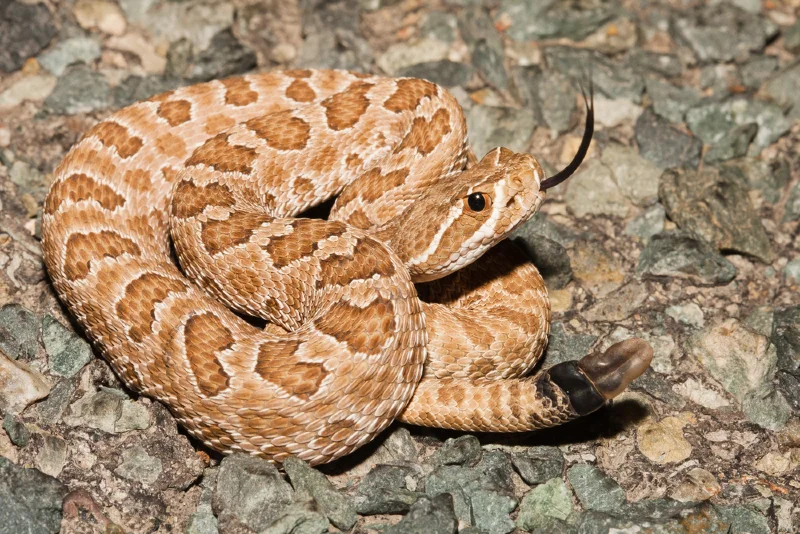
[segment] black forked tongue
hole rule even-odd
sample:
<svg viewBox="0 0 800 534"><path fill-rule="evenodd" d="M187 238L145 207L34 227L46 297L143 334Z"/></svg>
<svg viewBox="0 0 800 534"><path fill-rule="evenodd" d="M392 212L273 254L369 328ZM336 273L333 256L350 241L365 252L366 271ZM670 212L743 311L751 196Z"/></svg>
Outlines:
<svg viewBox="0 0 800 534"><path fill-rule="evenodd" d="M547 371L551 380L566 393L572 406L579 415L585 415L598 409L624 391L628 385L646 371L653 359L653 351L650 345L641 339L632 338L613 345L602 353L597 352L586 356L579 361L568 361L554 366Z"/></svg>
<svg viewBox="0 0 800 534"><path fill-rule="evenodd" d="M553 187L563 182L573 174L579 167L583 161L588 151L593 136L594 122L593 87L590 81L589 98L586 97L585 91L581 88L585 103L587 112L585 129L580 146L576 154L570 163L562 170L558 173L542 181L539 189L543 191Z"/></svg>

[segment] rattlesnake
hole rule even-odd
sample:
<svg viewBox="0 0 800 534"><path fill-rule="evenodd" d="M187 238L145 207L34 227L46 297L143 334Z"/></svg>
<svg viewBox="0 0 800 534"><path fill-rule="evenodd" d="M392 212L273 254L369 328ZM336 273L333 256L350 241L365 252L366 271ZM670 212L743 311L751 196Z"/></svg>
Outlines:
<svg viewBox="0 0 800 534"><path fill-rule="evenodd" d="M542 354L549 330L549 300L540 274L505 237L538 210L547 187L573 173L589 146L591 121L580 153L566 171L547 179L532 156L495 148L478 162L466 142L466 122L457 101L441 87L420 79L390 79L342 71L293 70L249 75L176 89L120 110L92 128L64 157L45 202L42 225L44 259L58 294L126 385L166 404L187 431L214 449L247 451L279 462L291 453L315 464L341 457L369 441L395 418L414 424L477 431L522 431L556 425L598 408L647 368L653 351L642 341L630 340L598 354L525 378ZM329 220L295 218L299 213L337 195Z"/></svg>

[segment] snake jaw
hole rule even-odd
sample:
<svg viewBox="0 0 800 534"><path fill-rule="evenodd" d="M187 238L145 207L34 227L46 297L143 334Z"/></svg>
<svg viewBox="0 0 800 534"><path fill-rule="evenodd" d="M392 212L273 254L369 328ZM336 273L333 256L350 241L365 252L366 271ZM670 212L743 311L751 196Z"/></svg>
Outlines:
<svg viewBox="0 0 800 534"><path fill-rule="evenodd" d="M561 388L567 395L574 410L582 416L597 410L624 391L631 382L643 374L649 366L653 357L653 349L649 344L637 337L614 344L603 353L595 352L584 357L579 361L568 361L556 365L546 371L551 381Z"/></svg>

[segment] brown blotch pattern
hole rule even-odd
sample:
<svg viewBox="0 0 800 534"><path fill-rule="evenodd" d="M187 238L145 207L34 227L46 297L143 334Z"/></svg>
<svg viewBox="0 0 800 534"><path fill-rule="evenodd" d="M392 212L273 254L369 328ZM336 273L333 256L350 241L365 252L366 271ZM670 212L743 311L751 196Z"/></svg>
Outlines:
<svg viewBox="0 0 800 534"><path fill-rule="evenodd" d="M181 159L185 158L187 149L186 144L182 138L170 132L166 132L156 138L155 145L158 151L167 158L176 158Z"/></svg>
<svg viewBox="0 0 800 534"><path fill-rule="evenodd" d="M344 225L338 223L307 219L299 219L292 222L293 231L287 235L271 237L265 248L272 258L274 266L278 268L284 267L298 259L309 255L319 248L319 243L329 237L341 235L346 231Z"/></svg>
<svg viewBox="0 0 800 534"><path fill-rule="evenodd" d="M246 126L262 139L272 148L279 150L298 150L305 147L310 137L311 126L304 120L293 116L293 111L287 110L257 117L247 121Z"/></svg>
<svg viewBox="0 0 800 534"><path fill-rule="evenodd" d="M136 191L143 191L153 186L152 185L151 175L150 171L143 169L129 169L123 174L122 178L123 182Z"/></svg>
<svg viewBox="0 0 800 534"><path fill-rule="evenodd" d="M371 83L357 82L352 84L347 89L328 98L322 101L322 105L326 108L326 117L328 126L333 130L339 131L353 127L365 113L369 105L369 101L366 95L373 86Z"/></svg>
<svg viewBox="0 0 800 534"><path fill-rule="evenodd" d="M156 273L146 273L131 281L126 287L124 296L116 305L117 314L128 326L128 333L135 342L140 342L147 336L153 332L152 327L155 320L155 305L165 300L169 294L186 290L187 286L183 281L172 279Z"/></svg>
<svg viewBox="0 0 800 534"><path fill-rule="evenodd" d="M217 113L206 118L205 124L203 130L206 133L210 136L215 136L224 131L232 127L236 124L234 119L224 114Z"/></svg>
<svg viewBox="0 0 800 534"><path fill-rule="evenodd" d="M358 228L364 229L368 229L372 226L372 222L362 210L357 209L349 215L347 219L347 223Z"/></svg>
<svg viewBox="0 0 800 534"><path fill-rule="evenodd" d="M221 172L238 172L248 175L252 170L252 166L257 155L255 149L244 146L230 144L228 140L229 135L224 132L206 141L203 145L194 150L192 156L184 163L188 166L204 164Z"/></svg>
<svg viewBox="0 0 800 534"><path fill-rule="evenodd" d="M184 100L177 100L173 101L166 101L161 103L158 108L157 113L158 116L164 119L173 127L183 124L191 119L191 102Z"/></svg>
<svg viewBox="0 0 800 534"><path fill-rule="evenodd" d="M367 202L372 202L380 198L384 193L400 186L404 184L409 174L409 168L395 170L382 175L380 169L373 169L367 172L366 175L359 178L365 185L361 192L361 198Z"/></svg>
<svg viewBox="0 0 800 534"><path fill-rule="evenodd" d="M378 297L364 308L354 306L342 301L334 303L326 313L315 321L315 325L318 330L342 342L346 343L351 351L373 356L379 354L387 341L393 338L395 329L394 306L391 301Z"/></svg>
<svg viewBox="0 0 800 534"><path fill-rule="evenodd" d="M311 70L305 69L290 69L288 70L284 70L283 73L288 76L294 78L310 78L313 74Z"/></svg>
<svg viewBox="0 0 800 534"><path fill-rule="evenodd" d="M83 173L76 173L56 183L46 198L44 208L46 214L54 214L62 202L66 200L73 202L78 202L92 199L99 203L103 209L111 211L125 205L125 198L113 190L110 186L96 182L94 179Z"/></svg>
<svg viewBox="0 0 800 534"><path fill-rule="evenodd" d="M139 152L143 145L143 141L141 138L131 134L126 127L115 122L105 121L94 126L87 134L87 136L95 136L105 147L114 147L121 158L126 159L134 155Z"/></svg>
<svg viewBox="0 0 800 534"><path fill-rule="evenodd" d="M209 312L191 316L184 327L184 336L187 354L193 355L188 359L197 382L198 387L203 394L209 397L214 397L228 388L230 384L230 377L224 369L218 357L219 353L231 347L235 341L229 329L224 326L219 318Z"/></svg>
<svg viewBox="0 0 800 534"><path fill-rule="evenodd" d="M348 168L354 168L359 166L363 164L363 160L358 153L350 153L346 158L345 163Z"/></svg>
<svg viewBox="0 0 800 534"><path fill-rule="evenodd" d="M229 207L234 205L234 197L229 188L224 185L217 183L213 183L198 187L192 181L184 180L179 183L176 187L172 202L172 215L181 218L195 217L204 211L207 206L212 206Z"/></svg>
<svg viewBox="0 0 800 534"><path fill-rule="evenodd" d="M402 79L397 81L397 91L385 101L384 107L392 112L399 113L405 111L410 111L416 109L424 97L435 97L438 93L438 87L434 84L428 81L419 79Z"/></svg>
<svg viewBox="0 0 800 534"><path fill-rule="evenodd" d="M423 155L427 155L433 151L439 144L444 136L451 132L449 111L443 109L438 109L428 122L423 116L414 119L411 129L401 142L395 149L395 154L405 149L413 149Z"/></svg>
<svg viewBox="0 0 800 534"><path fill-rule="evenodd" d="M245 79L241 77L224 79L220 82L225 86L226 91L225 96L225 103L231 105L239 107L248 105L254 103L258 100L258 93L252 90L250 83Z"/></svg>
<svg viewBox="0 0 800 534"><path fill-rule="evenodd" d="M316 286L321 287L328 285L337 285L344 286L355 280L365 280L376 274L383 277L389 277L395 275L395 269L386 251L375 239L365 238L357 241L351 253L346 255L332 255L328 258L320 262L321 272Z"/></svg>
<svg viewBox="0 0 800 534"><path fill-rule="evenodd" d="M299 361L294 355L299 345L297 340L277 340L260 344L259 354L255 369L258 374L266 381L271 382L289 393L306 399L317 392L328 373L325 369L323 363Z"/></svg>
<svg viewBox="0 0 800 534"><path fill-rule="evenodd" d="M272 219L268 215L248 212L232 212L227 220L210 220L202 225L201 238L205 248L212 255L237 245L247 242L253 234L262 224Z"/></svg>
<svg viewBox="0 0 800 534"><path fill-rule="evenodd" d="M104 230L99 232L84 233L72 233L67 241L64 262L64 273L69 280L74 281L85 278L90 270L90 261L107 257L116 258L126 253L138 256L142 253L137 244L130 239L111 231Z"/></svg>
<svg viewBox="0 0 800 534"><path fill-rule="evenodd" d="M307 82L301 79L295 79L286 91L286 96L289 98L298 102L312 102L316 96L316 94Z"/></svg>

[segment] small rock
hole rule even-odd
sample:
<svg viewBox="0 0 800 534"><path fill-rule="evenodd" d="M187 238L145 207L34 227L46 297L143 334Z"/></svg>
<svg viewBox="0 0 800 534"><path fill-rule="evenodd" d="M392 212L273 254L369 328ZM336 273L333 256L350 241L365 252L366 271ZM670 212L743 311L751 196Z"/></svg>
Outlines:
<svg viewBox="0 0 800 534"><path fill-rule="evenodd" d="M44 103L44 109L55 114L79 114L107 108L111 103L111 90L105 78L100 74L92 71L88 66L78 64L67 68L63 75L59 77L55 87Z"/></svg>
<svg viewBox="0 0 800 534"><path fill-rule="evenodd" d="M715 410L724 407L730 406L730 402L723 396L703 384L694 378L688 378L683 382L672 386L673 391L697 404L709 409Z"/></svg>
<svg viewBox="0 0 800 534"><path fill-rule="evenodd" d="M783 220L784 222L800 220L800 183L798 183L791 190L785 206L785 212Z"/></svg>
<svg viewBox="0 0 800 534"><path fill-rule="evenodd" d="M428 80L443 86L448 87L464 86L471 80L475 72L474 68L463 63L455 62L444 59L443 60L419 63L400 69L397 73L398 76L419 78Z"/></svg>
<svg viewBox="0 0 800 534"><path fill-rule="evenodd" d="M451 43L456 40L458 29L458 20L456 16L452 14L439 11L433 11L426 14L424 19L420 26L420 35L424 37L432 37L447 43Z"/></svg>
<svg viewBox="0 0 800 534"><path fill-rule="evenodd" d="M403 42L392 45L377 59L378 66L389 75L395 75L403 69L423 63L437 62L448 59L450 45L437 39L428 37L408 42Z"/></svg>
<svg viewBox="0 0 800 534"><path fill-rule="evenodd" d="M476 105L467 113L467 122L470 142L476 155L481 158L493 148L502 146L516 152L521 152L525 150L536 126L533 110L493 107Z"/></svg>
<svg viewBox="0 0 800 534"><path fill-rule="evenodd" d="M794 280L794 283L800 283L800 257L787 263L783 270L785 277L790 280Z"/></svg>
<svg viewBox="0 0 800 534"><path fill-rule="evenodd" d="M25 360L32 360L37 355L40 323L35 314L18 304L13 303L0 307L0 351L13 360L17 360L21 357Z"/></svg>
<svg viewBox="0 0 800 534"><path fill-rule="evenodd" d="M764 81L769 78L772 74L778 70L779 66L779 61L777 57L773 56L756 56L740 68L743 84L750 89L759 89Z"/></svg>
<svg viewBox="0 0 800 534"><path fill-rule="evenodd" d="M9 359L0 351L0 410L6 413L17 414L23 411L26 407L34 402L47 396L51 387L43 375L23 362Z"/></svg>
<svg viewBox="0 0 800 534"><path fill-rule="evenodd" d="M515 523L510 519L509 515L517 508L518 502L516 498L506 495L499 494L495 492L482 490L477 490L471 494L471 503L474 522L474 527L489 534L507 534L515 529Z"/></svg>
<svg viewBox="0 0 800 534"><path fill-rule="evenodd" d="M686 475L687 481L676 488L672 494L672 498L680 502L698 502L706 500L718 494L721 490L720 484L710 472L701 468L692 468Z"/></svg>
<svg viewBox="0 0 800 534"><path fill-rule="evenodd" d="M55 436L44 435L41 440L42 444L36 456L36 466L41 472L54 477L60 475L66 463L67 457L67 446L65 441L59 437Z"/></svg>
<svg viewBox="0 0 800 534"><path fill-rule="evenodd" d="M683 436L682 429L688 423L683 419L674 416L670 416L656 422L646 422L637 429L637 445L642 454L652 462L663 465L663 464L679 462L685 460L690 457L693 448Z"/></svg>
<svg viewBox="0 0 800 534"><path fill-rule="evenodd" d="M653 102L653 111L660 116L674 123L683 123L686 112L701 102L701 96L696 89L690 86L682 87L675 86L665 81L655 78L648 78L646 82L647 92Z"/></svg>
<svg viewBox="0 0 800 534"><path fill-rule="evenodd" d="M479 40L472 51L472 63L490 85L502 91L507 91L509 83L508 76L503 63L503 50L493 47L485 40Z"/></svg>
<svg viewBox="0 0 800 534"><path fill-rule="evenodd" d="M543 357L543 366L547 367L571 360L577 360L588 354L597 339L597 336L586 334L572 334L568 333L561 322L551 323L550 338Z"/></svg>
<svg viewBox="0 0 800 534"><path fill-rule="evenodd" d="M792 470L792 462L788 454L782 454L776 451L770 451L756 462L755 461L754 467L760 471L772 476L781 476Z"/></svg>
<svg viewBox="0 0 800 534"><path fill-rule="evenodd" d="M542 70L537 66L521 69L517 74L519 79L517 83L518 89L526 104L535 108L546 125L556 133L561 134L567 132L572 125L571 118L576 109L576 100L577 88L570 78L554 70Z"/></svg>
<svg viewBox="0 0 800 534"><path fill-rule="evenodd" d="M698 285L724 285L731 281L736 275L736 268L712 247L689 233L682 231L667 231L653 236L641 254L637 268L637 272L644 275L657 276L665 276L684 279Z"/></svg>
<svg viewBox="0 0 800 534"><path fill-rule="evenodd" d="M406 513L419 497L419 493L407 489L407 478L414 476L415 470L408 466L378 465L360 481L354 501L356 511L363 515Z"/></svg>
<svg viewBox="0 0 800 534"><path fill-rule="evenodd" d="M558 243L544 236L530 233L528 225L523 225L510 236L528 255L542 276L548 288L552 290L562 289L568 284L572 277L572 272L569 255L564 247Z"/></svg>
<svg viewBox="0 0 800 534"><path fill-rule="evenodd" d="M588 37L614 16L614 11L607 8L585 9L577 10L570 6L561 4L557 2L528 2L504 1L497 17L503 17L513 23L506 32L511 39L519 41L535 41L545 39L567 38L576 41L580 41Z"/></svg>
<svg viewBox="0 0 800 534"><path fill-rule="evenodd" d="M763 93L769 97L782 108L789 109L789 119L796 121L800 116L800 93L796 89L800 80L800 62L790 62L788 66L765 82L762 89Z"/></svg>
<svg viewBox="0 0 800 534"><path fill-rule="evenodd" d="M778 367L783 370L794 372L800 369L800 306L796 306L774 311L773 318L773 328L771 334L771 340L777 349L778 361Z"/></svg>
<svg viewBox="0 0 800 534"><path fill-rule="evenodd" d="M353 504L350 498L336 490L325 475L309 466L306 462L294 457L289 457L284 460L283 466L298 496L308 496L315 500L321 512L329 519L332 524L341 530L348 530L355 524L357 517Z"/></svg>
<svg viewBox="0 0 800 534"><path fill-rule="evenodd" d="M644 80L641 74L625 62L617 60L611 60L602 54L596 51L566 46L547 46L544 50L546 62L553 69L569 76L577 81L585 82L587 73L591 73L592 83L597 93L611 99L625 99L637 103L641 102L641 97L644 90Z"/></svg>
<svg viewBox="0 0 800 534"><path fill-rule="evenodd" d="M742 409L751 421L765 428L774 430L783 427L791 413L791 408L781 394L775 390L774 381L777 368L777 351L767 338L745 328L735 319L730 319L707 327L690 338L687 344L687 354L697 359L708 371L742 405Z"/></svg>
<svg viewBox="0 0 800 534"><path fill-rule="evenodd" d="M704 315L702 309L695 303L691 302L683 305L677 305L671 306L665 309L666 315L681 323L699 328L701 328L704 324Z"/></svg>
<svg viewBox="0 0 800 534"><path fill-rule="evenodd" d="M748 150L758 131L758 126L754 123L744 124L733 128L711 146L711 149L705 153L704 161L707 163L715 163L725 161L744 156L748 153Z"/></svg>
<svg viewBox="0 0 800 534"><path fill-rule="evenodd" d="M146 73L153 74L160 74L164 73L167 63L167 59L158 53L154 45L139 33L127 33L125 35L108 39L105 43L105 47L127 53L138 57L142 68Z"/></svg>
<svg viewBox="0 0 800 534"><path fill-rule="evenodd" d="M62 516L62 502L67 493L67 488L58 480L35 469L27 469L16 465L4 457L0 457L0 508L3 520L0 524L0 534L41 533L59 533Z"/></svg>
<svg viewBox="0 0 800 534"><path fill-rule="evenodd" d="M604 149L600 160L611 170L614 181L626 197L637 206L645 206L650 204L657 198L659 181L661 170L649 161L641 157L637 151L632 148L617 144L611 144Z"/></svg>
<svg viewBox="0 0 800 534"><path fill-rule="evenodd" d="M526 448L524 453L516 454L512 455L511 460L516 470L527 484L532 485L542 484L551 479L560 477L563 471L565 461L561 451L556 447L542 446Z"/></svg>
<svg viewBox="0 0 800 534"><path fill-rule="evenodd" d="M421 497L412 507L408 514L398 523L385 530L386 534L455 534L457 530L457 522L454 512L452 495L445 493L432 498Z"/></svg>
<svg viewBox="0 0 800 534"><path fill-rule="evenodd" d="M122 451L122 461L114 471L118 475L124 478L142 483L144 485L151 485L155 483L162 471L162 461L157 457L150 456L142 446L137 445L130 448L127 448Z"/></svg>
<svg viewBox="0 0 800 534"><path fill-rule="evenodd" d="M88 343L79 336L66 328L50 315L45 315L42 325L42 338L48 357L50 371L61 376L69 377L73 376L89 362L93 357L91 348Z"/></svg>
<svg viewBox="0 0 800 534"><path fill-rule="evenodd" d="M650 294L646 285L638 281L634 280L609 294L592 306L585 312L584 317L587 321L594 322L611 322L620 321L632 315L647 299Z"/></svg>
<svg viewBox="0 0 800 534"><path fill-rule="evenodd" d="M29 443L30 437L30 432L24 424L16 417L10 413L5 415L3 422L3 428L11 440L12 443L18 447L23 448Z"/></svg>
<svg viewBox="0 0 800 534"><path fill-rule="evenodd" d="M61 380L52 389L46 399L36 404L36 410L42 423L53 425L60 422L63 413L68 404L72 394L75 390L75 386L73 382L68 380Z"/></svg>
<svg viewBox="0 0 800 534"><path fill-rule="evenodd" d="M28 58L33 56L46 47L58 31L51 11L43 4L32 4L15 1L5 1L0 6L0 70L8 73L20 69Z"/></svg>
<svg viewBox="0 0 800 534"><path fill-rule="evenodd" d="M87 29L92 29L97 28L102 32L110 35L119 36L125 33L127 22L121 9L117 4L104 0L79 0L76 4L74 10L75 17L82 28Z"/></svg>
<svg viewBox="0 0 800 534"><path fill-rule="evenodd" d="M69 412L64 418L64 422L71 426L84 426L101 430L108 433L117 434L136 429L147 429L150 425L149 414L146 407L141 404L131 400L121 391L108 388L102 388L98 391L89 392L70 406Z"/></svg>
<svg viewBox="0 0 800 534"><path fill-rule="evenodd" d="M767 203L774 204L779 201L790 179L790 170L787 160L780 159L769 162L756 158L741 158L726 162L723 166L724 172L740 179L744 184L748 184L751 189L759 191Z"/></svg>
<svg viewBox="0 0 800 534"><path fill-rule="evenodd" d="M588 215L603 215L625 217L630 209L630 205L615 181L611 169L598 160L594 159L587 162L567 183L565 198L568 207L576 217L584 217Z"/></svg>
<svg viewBox="0 0 800 534"><path fill-rule="evenodd" d="M762 514L746 506L733 506L716 505L715 509L720 516L729 524L729 528L728 532L732 534L770 534L771 530L767 518Z"/></svg>
<svg viewBox="0 0 800 534"><path fill-rule="evenodd" d="M668 121L655 114L649 107L639 118L635 127L635 139L641 155L661 168L684 167L696 168L699 163L702 146L701 141L677 128Z"/></svg>
<svg viewBox="0 0 800 534"><path fill-rule="evenodd" d="M666 216L665 211L662 205L658 203L649 208L628 223L625 228L623 234L637 237L645 243L649 242L650 239L664 230Z"/></svg>
<svg viewBox="0 0 800 534"><path fill-rule="evenodd" d="M580 502L586 509L609 513L617 511L626 501L626 494L616 481L597 468L586 464L576 464L568 469L567 474L568 479Z"/></svg>
<svg viewBox="0 0 800 534"><path fill-rule="evenodd" d="M129 76L113 89L113 99L115 107L124 107L136 102L145 100L155 95L171 90L175 89L183 84L182 80L176 78L157 76L148 76L144 77L136 76Z"/></svg>
<svg viewBox="0 0 800 534"><path fill-rule="evenodd" d="M76 37L61 41L44 53L39 56L38 60L42 67L51 73L57 76L61 76L69 65L78 62L90 64L101 56L101 48L99 43L94 39L86 37Z"/></svg>
<svg viewBox="0 0 800 534"><path fill-rule="evenodd" d="M429 459L430 464L437 467L443 465L461 465L474 466L481 458L483 452L479 441L475 436L469 435L465 435L457 438L449 438L445 442Z"/></svg>
<svg viewBox="0 0 800 534"><path fill-rule="evenodd" d="M221 528L230 522L237 520L253 530L258 532L271 525L283 515L286 508L294 502L294 493L289 483L285 481L273 464L265 460L240 453L236 453L224 458L221 463L212 502L213 509L219 519Z"/></svg>
<svg viewBox="0 0 800 534"><path fill-rule="evenodd" d="M599 96L595 96L594 107L595 120L597 124L606 128L613 128L625 123L635 123L641 115L643 111L641 106L628 99L623 98L615 99L610 99Z"/></svg>
<svg viewBox="0 0 800 534"><path fill-rule="evenodd" d="M517 522L517 527L522 530L530 532L547 526L547 518L553 518L561 520L567 519L573 511L573 505L570 491L565 484L561 477L550 480L534 488L526 494L521 502Z"/></svg>
<svg viewBox="0 0 800 534"><path fill-rule="evenodd" d="M187 523L185 534L219 534L218 525L218 521L213 513L211 502L213 495L213 491L217 481L218 468L214 467L205 469L199 485L203 489L195 512L191 514ZM326 526L327 528L327 520L325 519Z"/></svg>
<svg viewBox="0 0 800 534"><path fill-rule="evenodd" d="M733 250L753 256L766 263L770 263L774 257L769 238L762 225L759 217L753 208L746 188L734 177L725 171L707 167L704 171L673 169L666 170L661 178L659 194L669 217L683 229L693 232L721 250Z"/></svg>
<svg viewBox="0 0 800 534"><path fill-rule="evenodd" d="M296 503L285 508L282 515L266 529L260 531L259 534L323 534L329 532L329 521L324 515L313 509L314 507L308 503Z"/></svg>
<svg viewBox="0 0 800 534"><path fill-rule="evenodd" d="M667 78L680 76L683 71L683 67L681 61L677 55L653 52L645 50L641 48L635 48L629 52L627 59L629 64L639 70L648 70Z"/></svg>
<svg viewBox="0 0 800 534"><path fill-rule="evenodd" d="M739 98L719 103L713 102L690 109L686 114L686 122L692 132L706 144L717 145L726 141L728 152L737 152L737 139L741 137L747 141L739 141L738 147L749 144L751 139L757 148L767 147L789 131L792 122L784 116L782 109L778 105L767 102ZM722 153L726 150L724 146L718 150ZM753 124L758 125L753 132ZM737 125L743 128L737 130Z"/></svg>
<svg viewBox="0 0 800 534"><path fill-rule="evenodd" d="M198 82L224 78L248 72L257 66L257 57L253 51L238 41L231 31L227 29L220 32L213 37L208 48L195 55L185 71L176 74L192 81Z"/></svg>

